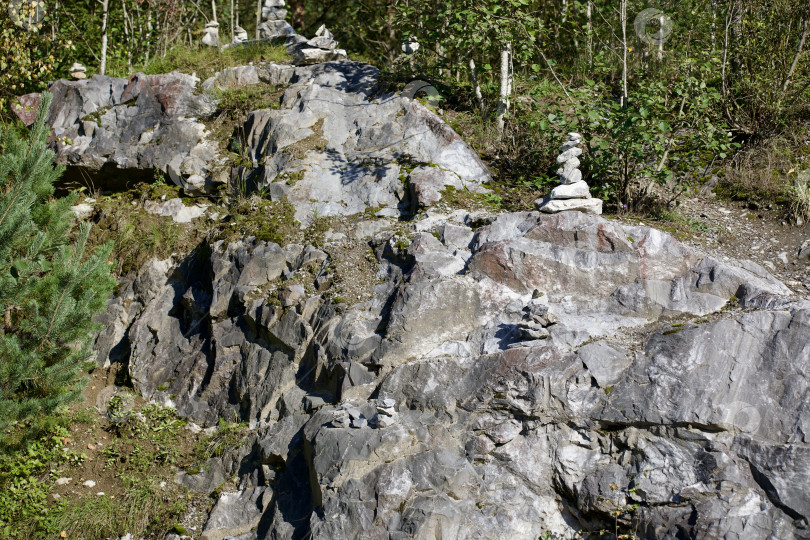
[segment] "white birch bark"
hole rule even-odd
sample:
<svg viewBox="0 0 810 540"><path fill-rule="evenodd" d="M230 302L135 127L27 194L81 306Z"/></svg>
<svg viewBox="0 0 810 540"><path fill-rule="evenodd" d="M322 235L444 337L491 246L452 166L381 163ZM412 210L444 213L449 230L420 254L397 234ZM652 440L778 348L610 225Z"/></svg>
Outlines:
<svg viewBox="0 0 810 540"><path fill-rule="evenodd" d="M621 19L622 35L622 46L623 50L622 59L622 91L621 106L626 106L628 97L627 80L627 55L628 51L627 42L627 0L621 0L621 11L620 15Z"/></svg>
<svg viewBox="0 0 810 540"><path fill-rule="evenodd" d="M471 57L469 60L469 66L471 74L471 78L476 98L478 100L480 109L483 116L485 114L486 110L485 104L481 88L478 79L476 66L473 58Z"/></svg>
<svg viewBox="0 0 810 540"><path fill-rule="evenodd" d="M107 29L108 23L108 12L109 0L102 0L102 7L101 50L101 57L100 61L99 74L104 75L106 70L107 45L108 41Z"/></svg>
<svg viewBox="0 0 810 540"><path fill-rule="evenodd" d="M509 108L509 96L511 92L512 79L511 67L512 63L511 59L512 53L512 43L508 42L502 47L501 52L500 89L499 101L496 120L499 137L502 138L505 130L505 116Z"/></svg>

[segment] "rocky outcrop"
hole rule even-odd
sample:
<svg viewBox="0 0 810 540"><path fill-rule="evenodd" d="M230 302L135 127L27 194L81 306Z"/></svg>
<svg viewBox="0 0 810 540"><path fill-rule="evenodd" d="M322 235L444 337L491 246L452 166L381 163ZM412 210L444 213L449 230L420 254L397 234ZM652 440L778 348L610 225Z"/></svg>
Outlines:
<svg viewBox="0 0 810 540"><path fill-rule="evenodd" d="M265 109L252 112L245 123L238 146L248 150L252 166L236 168L234 174L248 184L267 191L272 199L286 198L296 206L296 218L303 223L312 215L325 216L355 214L368 208L387 209L387 215L394 216L411 210L409 182L420 186L427 171L434 171L440 176L431 182L433 194L418 196L423 206L440 199L439 191L447 186L467 187L472 190L481 190L480 185L490 179L489 171L472 149L438 116L414 100L394 95L372 97L379 71L369 65L338 61L309 68L297 68L292 85L286 90L278 109Z"/></svg>
<svg viewBox="0 0 810 540"><path fill-rule="evenodd" d="M647 538L807 538L807 394L810 389L810 304L792 301L785 287L753 262L722 262L688 248L656 229L626 225L577 212L545 215L535 212L483 216L459 212L409 222L407 248L389 226L369 241L379 265L373 300L350 305L330 300L312 284L330 268L327 251L246 240L229 245L202 246L183 261L152 262L127 283L107 314L107 330L97 342L99 361L124 362L135 387L146 397L175 405L181 413L209 426L225 415L252 422L254 430L237 456L224 463L226 475L239 474L238 490L222 494L205 528L208 537L273 538L536 538L549 533L565 539L604 529Z"/></svg>
<svg viewBox="0 0 810 540"><path fill-rule="evenodd" d="M178 185L194 195L211 189L214 182L224 180L215 178L213 174L219 161L217 145L208 139L206 128L198 119L214 112L215 104L209 95L196 92L198 78L174 72L166 75L145 75L137 72L128 79L113 78L97 75L82 81L58 80L48 88L54 97L47 121L53 128L51 143L59 162L68 165L68 175L81 176L80 170L94 174L99 181L97 187L120 188L124 181L151 180L156 169L165 172Z"/></svg>
<svg viewBox="0 0 810 540"><path fill-rule="evenodd" d="M287 65L261 64L224 69L198 86L197 78L177 73L165 75L134 74L129 80L95 76L85 81L58 81L49 88L55 95L48 121L53 128L52 144L59 162L68 165L68 177L91 175L97 188L115 189L124 181L151 180L156 171L162 171L189 194L213 193L217 186L231 180L231 184L266 190L273 199L287 198L296 206L296 219L305 224L311 216L352 215L373 208L393 217L437 202L446 186L482 191L481 184L490 179L489 171L472 149L438 116L414 100L391 94L375 96L379 71L366 64L345 61L301 67ZM277 107L250 112L232 147L245 157L230 171L218 144L201 122L215 111L217 92L263 83L287 88Z"/></svg>

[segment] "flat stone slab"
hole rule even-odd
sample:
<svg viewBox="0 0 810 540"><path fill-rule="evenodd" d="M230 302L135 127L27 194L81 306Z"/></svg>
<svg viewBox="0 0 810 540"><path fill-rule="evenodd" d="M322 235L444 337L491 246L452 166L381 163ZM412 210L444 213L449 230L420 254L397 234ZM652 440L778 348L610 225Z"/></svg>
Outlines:
<svg viewBox="0 0 810 540"><path fill-rule="evenodd" d="M588 199L551 199L550 196L545 198L536 200L535 204L539 211L545 213L555 213L572 210L590 214L598 215L602 214L603 203L601 199L592 198Z"/></svg>
<svg viewBox="0 0 810 540"><path fill-rule="evenodd" d="M555 200L566 199L590 199L591 197L588 184L584 181L580 181L570 184L562 184L553 189L551 193L551 198Z"/></svg>

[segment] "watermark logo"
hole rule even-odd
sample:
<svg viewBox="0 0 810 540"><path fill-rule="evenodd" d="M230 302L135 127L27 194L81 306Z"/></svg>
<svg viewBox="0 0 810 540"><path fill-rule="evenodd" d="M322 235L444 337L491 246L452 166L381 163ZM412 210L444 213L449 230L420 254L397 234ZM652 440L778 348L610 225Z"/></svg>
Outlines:
<svg viewBox="0 0 810 540"><path fill-rule="evenodd" d="M673 31L674 25L672 19L664 12L656 8L647 8L639 13L634 20L634 28L636 33L640 40L648 44L658 46L667 41Z"/></svg>
<svg viewBox="0 0 810 540"><path fill-rule="evenodd" d="M720 407L723 417L723 422L734 426L744 433L753 433L757 432L761 424L761 414L753 405L743 402L738 401Z"/></svg>
<svg viewBox="0 0 810 540"><path fill-rule="evenodd" d="M407 84L401 93L402 96L411 99L415 99L418 94L423 94L430 105L434 107L438 107L441 101L442 97L438 90L429 83L421 80L415 80Z"/></svg>
<svg viewBox="0 0 810 540"><path fill-rule="evenodd" d="M356 352L368 337L368 331L366 327L366 320L360 312L352 311L342 317L333 328L331 340L338 350L350 355Z"/></svg>
<svg viewBox="0 0 810 540"><path fill-rule="evenodd" d="M36 32L41 29L41 25L46 13L46 6L44 0L10 0L7 11L12 22L16 25L31 31Z"/></svg>

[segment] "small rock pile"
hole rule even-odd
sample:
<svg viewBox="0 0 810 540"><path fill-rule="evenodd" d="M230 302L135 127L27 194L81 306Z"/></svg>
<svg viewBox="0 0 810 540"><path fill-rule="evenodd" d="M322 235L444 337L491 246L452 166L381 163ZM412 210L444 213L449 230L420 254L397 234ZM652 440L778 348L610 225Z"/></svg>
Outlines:
<svg viewBox="0 0 810 540"><path fill-rule="evenodd" d="M567 210L574 210L592 214L602 214L602 201L591 197L588 184L582 178L582 174L579 168L580 162L578 158L583 152L579 146L582 139L579 133L569 133L567 142L560 147L562 152L557 158L557 163L562 166L556 171L563 184L553 189L550 195L534 201L539 211L546 213L556 213Z"/></svg>
<svg viewBox="0 0 810 540"><path fill-rule="evenodd" d="M332 426L336 428L346 428L351 427L357 429L368 427L368 421L357 406L350 404L345 404L340 408L335 410L332 422Z"/></svg>
<svg viewBox="0 0 810 540"><path fill-rule="evenodd" d="M347 59L346 51L342 49L338 49L338 44L333 35L324 24L316 31L315 37L298 45L294 53L293 63L297 65L309 65L331 61Z"/></svg>
<svg viewBox="0 0 810 540"><path fill-rule="evenodd" d="M243 43L249 40L248 34L246 30L240 26L236 26L234 29L234 34L232 39L232 43L239 44Z"/></svg>
<svg viewBox="0 0 810 540"><path fill-rule="evenodd" d="M70 67L69 72L71 77L76 80L81 80L86 78L86 74L87 68L80 63L74 61L74 64Z"/></svg>
<svg viewBox="0 0 810 540"><path fill-rule="evenodd" d="M287 11L285 7L285 0L265 0L262 10L262 15L263 21L258 28L258 35L259 39L271 39L296 34L293 28L286 21Z"/></svg>
<svg viewBox="0 0 810 540"><path fill-rule="evenodd" d="M363 413L359 407L351 403L347 403L338 408L333 411L333 418L330 425L335 428L350 428L360 429L369 427L383 429L391 426L397 423L399 419L397 411L395 409L396 400L389 398L378 400L375 408L376 413L371 416L371 422Z"/></svg>
<svg viewBox="0 0 810 540"><path fill-rule="evenodd" d="M386 399L379 400L376 409L376 424L378 428L385 428L395 424L398 420L398 414L395 409L395 400L390 398L384 398Z"/></svg>
<svg viewBox="0 0 810 540"><path fill-rule="evenodd" d="M510 344L507 348L516 348L532 346L532 342L544 340L548 338L550 334L547 328L557 323L558 319L555 315L549 312L549 307L536 296L523 309L523 322L520 323L517 335L518 342Z"/></svg>
<svg viewBox="0 0 810 540"><path fill-rule="evenodd" d="M219 43L218 30L219 25L216 21L212 21L205 25L205 34L200 42L204 45L212 47L219 47Z"/></svg>

